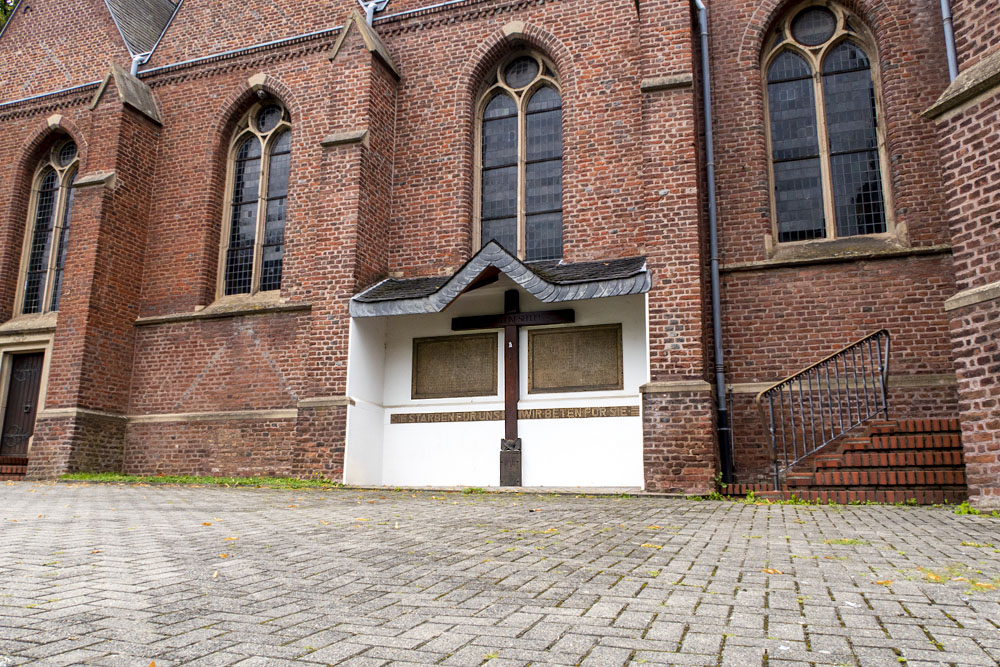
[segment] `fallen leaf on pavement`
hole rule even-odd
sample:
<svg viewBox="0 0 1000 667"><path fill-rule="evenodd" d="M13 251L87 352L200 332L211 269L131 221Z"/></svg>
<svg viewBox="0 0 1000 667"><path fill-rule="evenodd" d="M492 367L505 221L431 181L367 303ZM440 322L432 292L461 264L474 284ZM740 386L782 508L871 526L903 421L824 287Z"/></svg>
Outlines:
<svg viewBox="0 0 1000 667"><path fill-rule="evenodd" d="M780 575L781 574L785 574L781 571L776 569L771 568L767 568L762 570L763 573Z"/></svg>

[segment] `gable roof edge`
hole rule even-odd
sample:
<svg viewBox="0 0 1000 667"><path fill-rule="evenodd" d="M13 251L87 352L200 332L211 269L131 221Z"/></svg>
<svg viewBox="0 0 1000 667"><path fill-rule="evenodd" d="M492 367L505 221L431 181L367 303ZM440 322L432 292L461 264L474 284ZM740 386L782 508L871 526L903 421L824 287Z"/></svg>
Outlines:
<svg viewBox="0 0 1000 667"><path fill-rule="evenodd" d="M505 274L521 288L544 303L550 303L646 293L652 287L650 274L644 263L641 270L628 278L608 278L564 284L553 283L547 280L496 242L492 240L471 258L438 288L426 296L370 302L358 298L387 281L382 281L351 299L349 306L352 318L415 314L431 314L441 312L461 295L487 269L494 268Z"/></svg>

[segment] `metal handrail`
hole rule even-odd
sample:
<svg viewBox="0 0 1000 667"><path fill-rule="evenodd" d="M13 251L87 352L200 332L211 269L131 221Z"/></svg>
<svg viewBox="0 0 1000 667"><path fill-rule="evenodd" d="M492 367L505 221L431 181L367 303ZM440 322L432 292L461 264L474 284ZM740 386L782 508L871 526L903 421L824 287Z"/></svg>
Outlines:
<svg viewBox="0 0 1000 667"><path fill-rule="evenodd" d="M774 489L779 490L781 472L878 414L888 419L887 385L890 349L890 335L888 330L880 329L759 392L754 400L770 438L774 468Z"/></svg>

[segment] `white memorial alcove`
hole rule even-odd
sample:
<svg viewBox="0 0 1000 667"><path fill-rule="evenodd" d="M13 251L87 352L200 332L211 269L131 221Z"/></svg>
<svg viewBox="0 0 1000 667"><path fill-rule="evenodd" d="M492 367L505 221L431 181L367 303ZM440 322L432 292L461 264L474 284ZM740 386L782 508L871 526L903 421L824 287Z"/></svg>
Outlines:
<svg viewBox="0 0 1000 667"><path fill-rule="evenodd" d="M502 418L489 421L436 421L444 413L503 411L503 331L497 331L497 383L492 395L455 398L412 399L413 339L457 335L451 328L454 317L503 313L504 292L518 287L503 274L494 284L462 294L441 313L357 318L352 319L348 367L348 393L353 403L348 407L345 483L398 486L498 486L500 443L505 433ZM522 485L541 487L643 487L641 404L639 387L648 381L648 356L645 294L563 302L556 306L575 310L574 324L519 329L520 381L519 411L558 408L632 408L635 416L519 419L518 426L522 444ZM621 324L623 389L533 394L528 389L528 334L529 330ZM520 289L522 313L554 308ZM407 415L420 423L392 423L392 415Z"/></svg>

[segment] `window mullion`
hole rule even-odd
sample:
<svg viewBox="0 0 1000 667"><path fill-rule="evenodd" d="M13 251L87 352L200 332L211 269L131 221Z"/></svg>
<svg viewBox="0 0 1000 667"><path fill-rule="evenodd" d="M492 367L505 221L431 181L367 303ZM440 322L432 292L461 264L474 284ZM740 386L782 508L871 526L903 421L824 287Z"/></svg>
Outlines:
<svg viewBox="0 0 1000 667"><path fill-rule="evenodd" d="M269 173L269 163L266 140L258 135L258 139L261 143L261 153L260 176L258 187L257 212L254 241L251 286L250 293L255 294L260 291L260 281L262 266L263 236L265 231L267 200L267 184Z"/></svg>
<svg viewBox="0 0 1000 667"><path fill-rule="evenodd" d="M517 100L518 114L517 195L517 257L523 260L526 255L526 139L526 115L525 108L527 96L523 95Z"/></svg>
<svg viewBox="0 0 1000 667"><path fill-rule="evenodd" d="M57 245L64 218L66 198L68 195L68 191L63 180L68 172L59 173L60 178L59 187L55 203L55 207L49 242L49 249L46 267L43 290L41 295L42 299L39 309L40 314L50 310L52 292L54 285L54 275L58 252Z"/></svg>
<svg viewBox="0 0 1000 667"><path fill-rule="evenodd" d="M832 169L825 111L825 101L823 96L822 75L821 67L822 63L822 57L813 58L814 74L814 96L816 107L816 116L823 198L823 208L826 232L826 238L831 239L836 238L836 230L835 207L833 200Z"/></svg>

